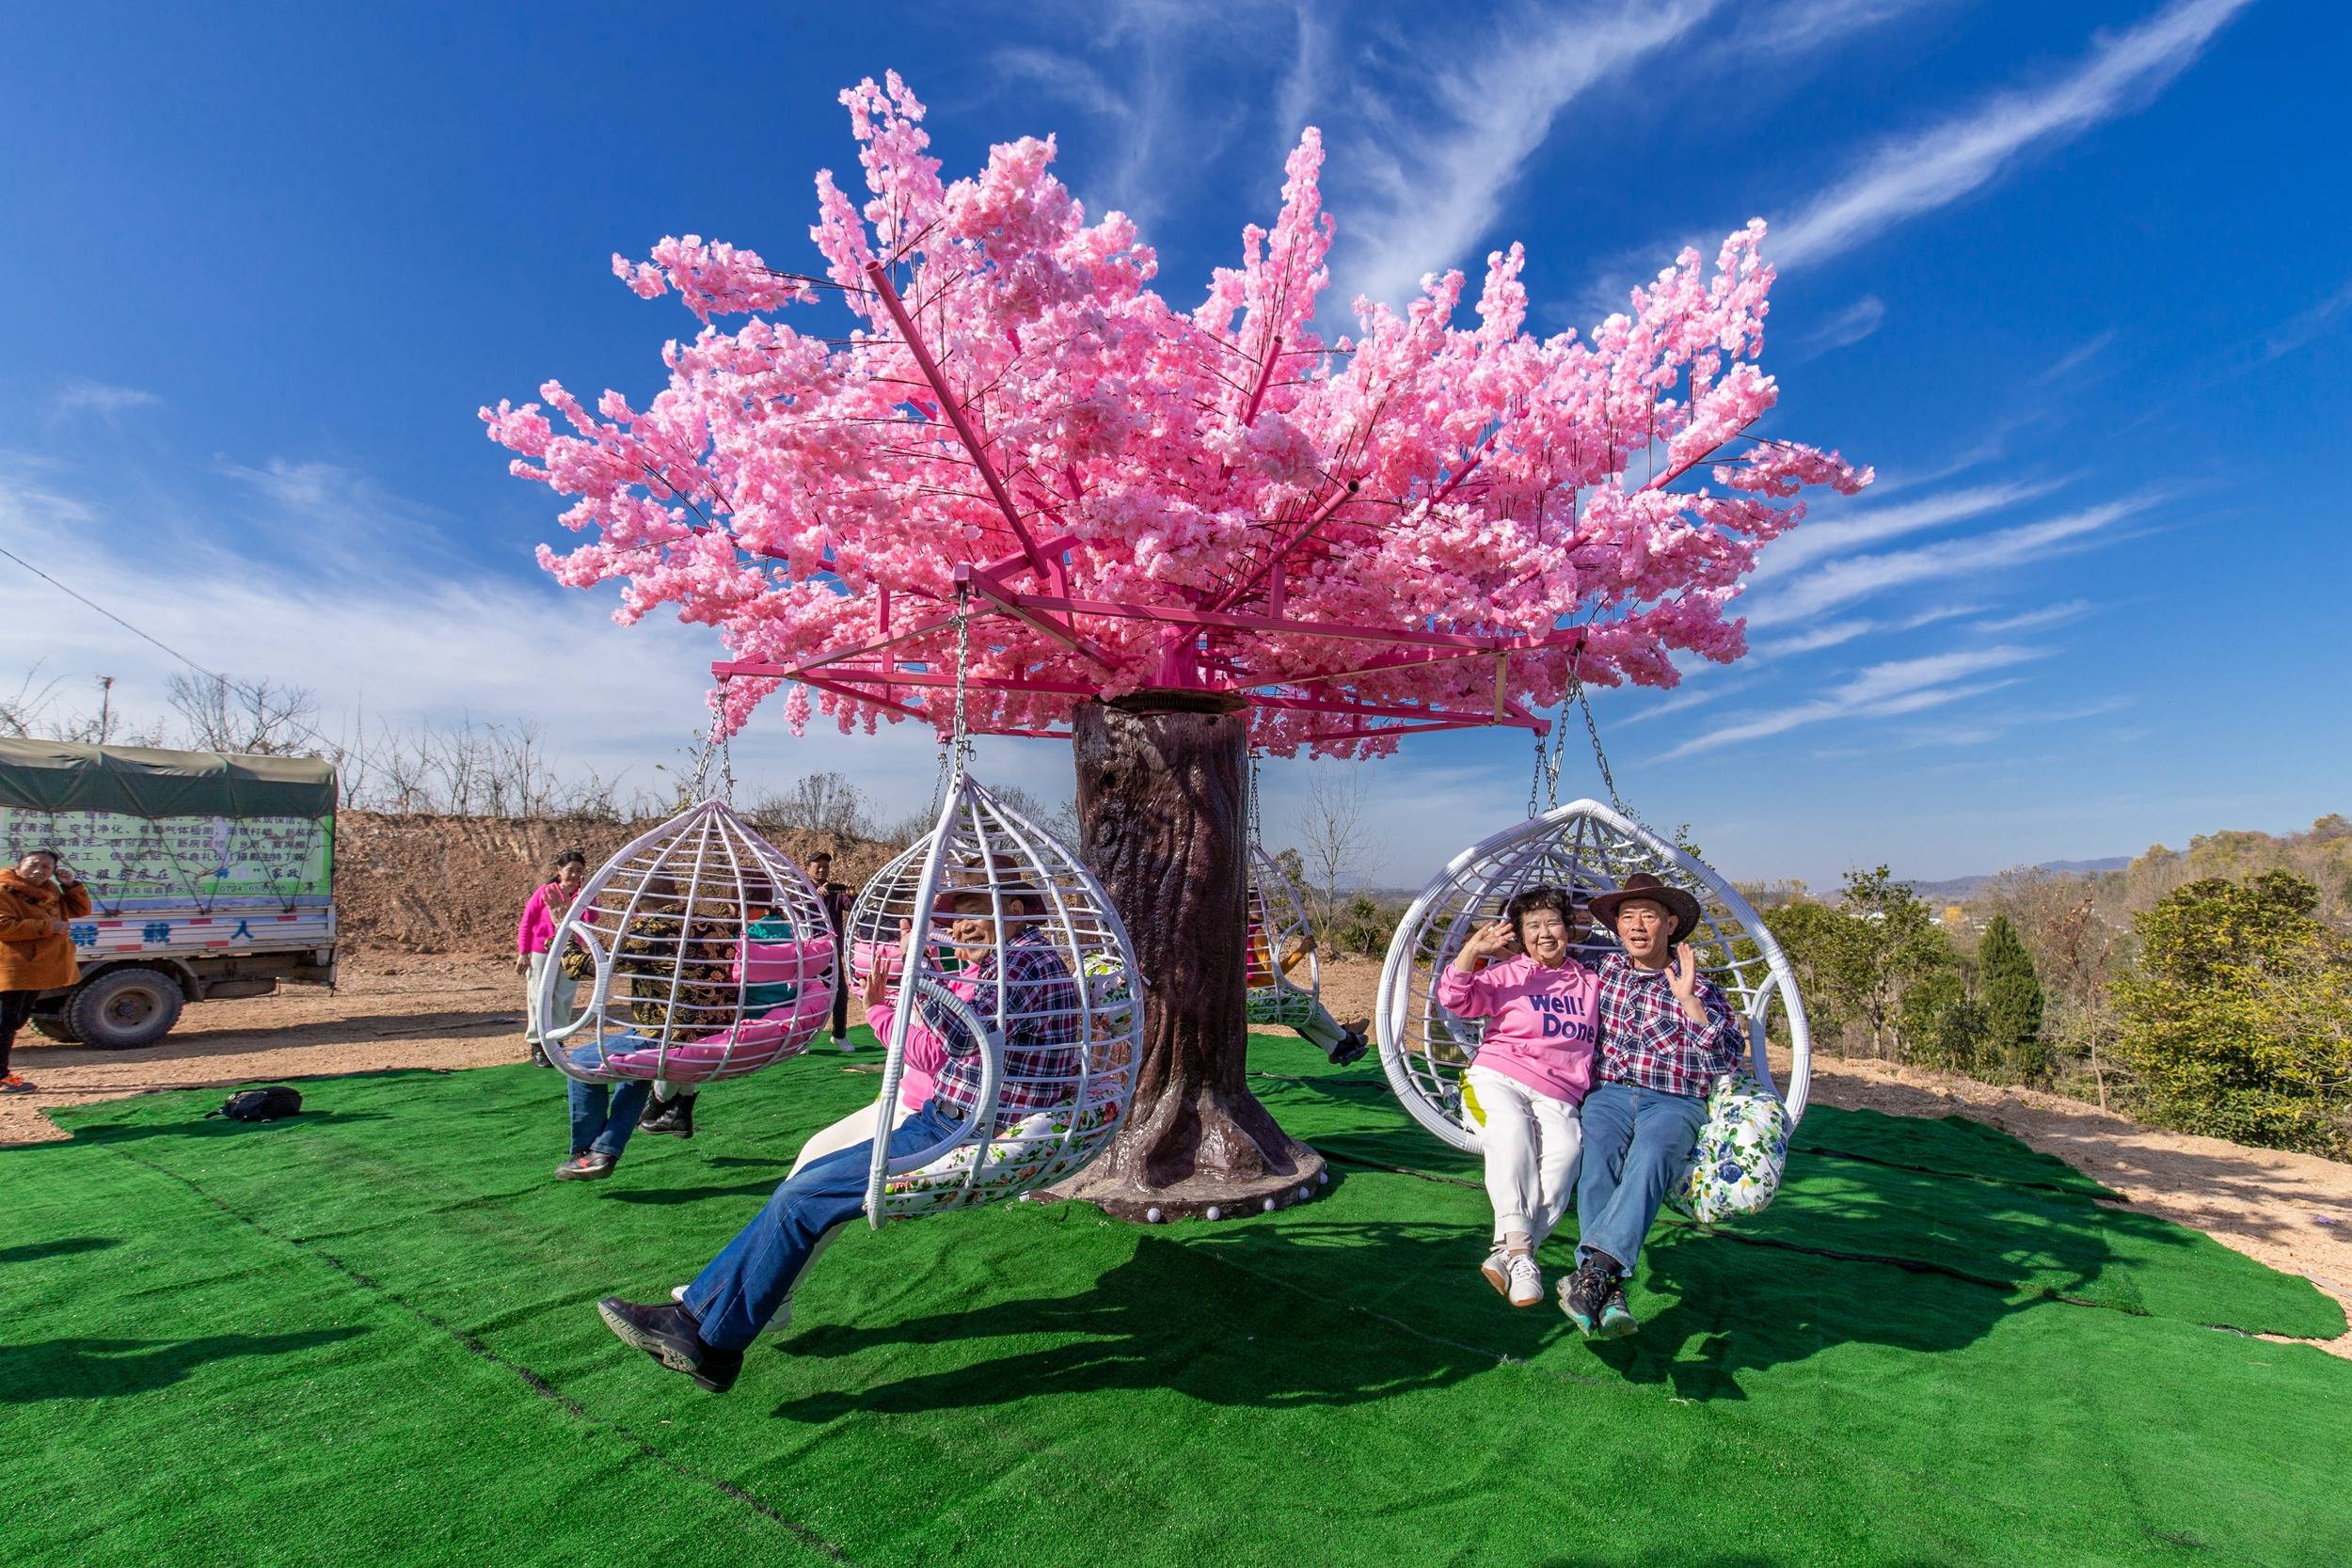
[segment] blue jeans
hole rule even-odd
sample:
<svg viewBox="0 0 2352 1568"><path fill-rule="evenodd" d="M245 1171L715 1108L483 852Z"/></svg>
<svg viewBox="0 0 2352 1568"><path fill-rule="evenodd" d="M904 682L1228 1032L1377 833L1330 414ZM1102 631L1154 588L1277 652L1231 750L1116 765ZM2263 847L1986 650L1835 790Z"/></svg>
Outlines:
<svg viewBox="0 0 2352 1568"><path fill-rule="evenodd" d="M1595 1249L1616 1260L1629 1276L1643 1242L1670 1186L1687 1164L1708 1112L1705 1100L1610 1082L1595 1089L1582 1102L1582 1165L1576 1197L1580 1230L1579 1259Z"/></svg>
<svg viewBox="0 0 2352 1568"><path fill-rule="evenodd" d="M697 1320L703 1341L719 1349L749 1346L792 1291L798 1275L825 1234L863 1213L874 1144L869 1138L812 1162L780 1184L761 1212L723 1248L689 1287L683 1304ZM934 1099L889 1132L889 1153L895 1158L938 1145L961 1126L961 1112Z"/></svg>
<svg viewBox="0 0 2352 1568"><path fill-rule="evenodd" d="M624 1081L617 1085L567 1079L571 1132L571 1149L575 1156L591 1150L618 1159L637 1125L650 1093L651 1084L642 1080ZM602 1065L595 1045L585 1043L569 1051L569 1060L576 1066L593 1069Z"/></svg>

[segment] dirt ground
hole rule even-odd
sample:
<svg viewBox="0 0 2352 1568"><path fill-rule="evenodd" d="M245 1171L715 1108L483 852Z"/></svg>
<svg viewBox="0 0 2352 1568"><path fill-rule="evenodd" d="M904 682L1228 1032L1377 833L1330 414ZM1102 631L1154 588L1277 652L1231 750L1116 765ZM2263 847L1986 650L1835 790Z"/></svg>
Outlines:
<svg viewBox="0 0 2352 1568"><path fill-rule="evenodd" d="M48 1108L151 1091L407 1068L454 1069L522 1061L523 987L508 962L472 957L387 957L348 965L338 991L292 986L277 996L196 1005L159 1046L128 1053L53 1044L26 1031L14 1063L40 1092L0 1100L0 1147L66 1136L43 1113ZM1817 1102L1921 1117L1958 1114L1987 1123L2058 1158L2121 1194L2131 1206L2195 1228L2270 1266L2305 1275L2352 1307L2352 1164L2153 1130L2076 1101L2031 1090L1996 1088L1949 1075L1869 1062L1823 1059L1815 1063L1811 1090ZM1324 968L1325 1001L1343 1022L1370 1016L1378 966L1342 959ZM2326 1347L2352 1358L2352 1334Z"/></svg>

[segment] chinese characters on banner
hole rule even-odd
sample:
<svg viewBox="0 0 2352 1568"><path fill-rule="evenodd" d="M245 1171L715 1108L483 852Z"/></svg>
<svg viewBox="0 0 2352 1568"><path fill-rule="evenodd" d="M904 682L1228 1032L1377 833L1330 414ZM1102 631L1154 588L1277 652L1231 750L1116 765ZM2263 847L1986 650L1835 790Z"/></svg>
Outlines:
<svg viewBox="0 0 2352 1568"><path fill-rule="evenodd" d="M0 842L9 863L32 848L54 848L88 887L98 914L152 910L299 909L326 907L331 900L332 819L296 816L237 818L197 816L147 818L100 812L45 813L0 806Z"/></svg>

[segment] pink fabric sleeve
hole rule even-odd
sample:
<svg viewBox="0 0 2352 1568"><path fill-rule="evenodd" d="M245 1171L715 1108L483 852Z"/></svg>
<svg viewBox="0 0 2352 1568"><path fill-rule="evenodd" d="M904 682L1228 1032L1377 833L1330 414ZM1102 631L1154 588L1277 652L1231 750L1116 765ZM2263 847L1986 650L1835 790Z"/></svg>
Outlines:
<svg viewBox="0 0 2352 1568"><path fill-rule="evenodd" d="M516 934L516 949L518 957L526 957L535 951L543 951L531 945L537 916L544 911L546 889L544 884L534 890L523 909Z"/></svg>
<svg viewBox="0 0 2352 1568"><path fill-rule="evenodd" d="M1465 974L1449 962L1440 973L1435 990L1435 999L1438 1006L1458 1016L1475 1018L1490 1016L1493 1007L1487 986L1483 984L1484 973Z"/></svg>

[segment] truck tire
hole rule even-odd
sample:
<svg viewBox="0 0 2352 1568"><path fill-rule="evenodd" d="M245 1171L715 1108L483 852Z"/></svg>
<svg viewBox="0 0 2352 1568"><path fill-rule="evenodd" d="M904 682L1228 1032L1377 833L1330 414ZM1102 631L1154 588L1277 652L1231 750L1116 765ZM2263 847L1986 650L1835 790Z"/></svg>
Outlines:
<svg viewBox="0 0 2352 1568"><path fill-rule="evenodd" d="M61 1011L56 1014L35 1015L29 1021L32 1028L42 1037L54 1041L69 1044L79 1043L79 1037Z"/></svg>
<svg viewBox="0 0 2352 1568"><path fill-rule="evenodd" d="M148 1046L161 1038L178 1020L184 1003L183 993L174 978L156 969L135 966L108 970L85 983L69 1000L62 1016L81 1043L97 1049L134 1049Z"/></svg>

